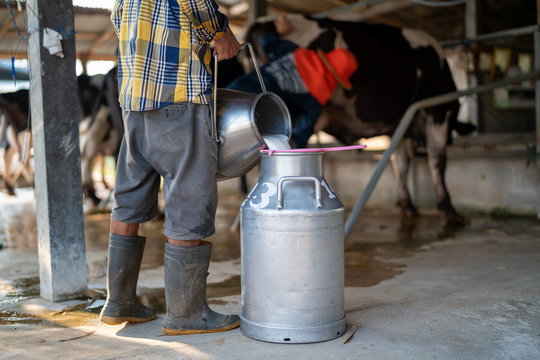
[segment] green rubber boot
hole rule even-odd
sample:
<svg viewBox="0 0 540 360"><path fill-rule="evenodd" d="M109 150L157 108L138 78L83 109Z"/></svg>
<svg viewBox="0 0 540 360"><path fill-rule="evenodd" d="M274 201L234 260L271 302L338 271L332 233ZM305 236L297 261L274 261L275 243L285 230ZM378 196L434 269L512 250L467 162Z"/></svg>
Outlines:
<svg viewBox="0 0 540 360"><path fill-rule="evenodd" d="M120 324L126 321L133 323L141 323L156 319L156 312L152 309L141 304L137 298L136 293L136 287L146 239L145 237L120 235L111 233L109 241L108 256L107 283L107 299L99 317L101 321L107 324L112 325Z"/></svg>
<svg viewBox="0 0 540 360"><path fill-rule="evenodd" d="M187 247L174 246L166 242L164 263L165 269L165 291L167 312L163 327L164 334L171 335L197 334L226 331L240 326L240 318L236 315L225 315L214 312L208 307L206 297L206 282L212 244L204 242L199 246Z"/></svg>

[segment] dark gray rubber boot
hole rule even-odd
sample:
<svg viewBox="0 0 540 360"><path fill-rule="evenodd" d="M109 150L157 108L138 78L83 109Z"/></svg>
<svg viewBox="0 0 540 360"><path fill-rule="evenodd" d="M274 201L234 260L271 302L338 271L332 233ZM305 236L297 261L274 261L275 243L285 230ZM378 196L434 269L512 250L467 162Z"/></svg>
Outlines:
<svg viewBox="0 0 540 360"><path fill-rule="evenodd" d="M107 300L100 314L100 320L107 324L113 325L120 324L126 321L133 323L140 323L149 321L156 318L156 312L152 309L141 304L136 296L136 287L146 239L145 237L120 235L111 233L109 241L108 256L107 281Z"/></svg>
<svg viewBox="0 0 540 360"><path fill-rule="evenodd" d="M204 242L200 246L188 247L175 246L166 242L164 263L165 271L165 291L167 312L163 327L164 335L177 335L219 332L236 328L241 324L238 315L225 315L214 312L208 307L206 297L206 284L212 244Z"/></svg>

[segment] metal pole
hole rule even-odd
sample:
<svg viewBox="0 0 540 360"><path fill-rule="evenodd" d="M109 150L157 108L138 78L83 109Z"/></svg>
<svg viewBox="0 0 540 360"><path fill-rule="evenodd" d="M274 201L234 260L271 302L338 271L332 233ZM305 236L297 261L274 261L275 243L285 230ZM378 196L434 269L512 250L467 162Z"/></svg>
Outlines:
<svg viewBox="0 0 540 360"><path fill-rule="evenodd" d="M267 7L266 0L249 0L248 17L248 23L254 23L256 19L267 14Z"/></svg>
<svg viewBox="0 0 540 360"><path fill-rule="evenodd" d="M535 95L536 137L536 152L537 178L537 220L540 220L540 81L535 81ZM537 27L534 33L534 58L535 70L536 72L540 71L540 28Z"/></svg>
<svg viewBox="0 0 540 360"><path fill-rule="evenodd" d="M347 219L345 226L345 238L346 240L351 231L365 205L384 169L388 163L392 154L409 126L416 112L420 109L435 106L455 100L461 97L479 93L487 91L510 84L535 79L540 77L540 70L535 72L502 81L485 84L480 86L462 91L453 92L428 98L415 102L407 109L393 135L389 146L385 151L366 187L360 198Z"/></svg>
<svg viewBox="0 0 540 360"><path fill-rule="evenodd" d="M537 30L540 26L540 25L532 25L523 27L507 30L484 34L477 36L461 39L441 42L442 47L452 47L462 45L475 43L485 41L495 40L504 38L508 37L512 37L530 34Z"/></svg>
<svg viewBox="0 0 540 360"><path fill-rule="evenodd" d="M468 39L478 36L477 29L477 0L467 0L465 11L465 33ZM478 75L474 52L470 50L470 46L466 46L466 53L467 61L466 65L467 87L472 88L478 86ZM478 97L469 97L465 100L466 102L467 109L469 116L469 122L474 125L479 129L479 109L480 105L478 101Z"/></svg>

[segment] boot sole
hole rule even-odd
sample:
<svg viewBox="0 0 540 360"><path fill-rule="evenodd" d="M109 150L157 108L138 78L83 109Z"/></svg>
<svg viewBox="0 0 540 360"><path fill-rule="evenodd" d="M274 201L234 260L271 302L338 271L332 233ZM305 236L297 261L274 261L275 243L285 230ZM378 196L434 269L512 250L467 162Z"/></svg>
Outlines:
<svg viewBox="0 0 540 360"><path fill-rule="evenodd" d="M132 323L144 323L153 320L157 318L157 314L155 316L148 318L125 317L116 317L104 316L100 316L100 320L104 323L110 325L118 325L123 323L127 321L127 322Z"/></svg>
<svg viewBox="0 0 540 360"><path fill-rule="evenodd" d="M174 330L172 329L163 328L163 333L166 335L185 335L194 334L213 333L227 331L236 328L240 326L240 320L236 321L238 322L233 323L233 324L222 328L216 329L199 330L185 329Z"/></svg>

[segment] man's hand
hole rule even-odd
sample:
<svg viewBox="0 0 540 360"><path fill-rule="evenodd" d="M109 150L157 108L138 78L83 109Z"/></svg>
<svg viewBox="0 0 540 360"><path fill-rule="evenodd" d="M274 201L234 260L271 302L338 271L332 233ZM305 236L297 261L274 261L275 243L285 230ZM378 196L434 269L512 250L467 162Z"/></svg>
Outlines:
<svg viewBox="0 0 540 360"><path fill-rule="evenodd" d="M222 37L215 41L215 45L213 55L218 54L218 61L223 60L229 59L237 55L240 49L240 45L232 31L229 26Z"/></svg>

